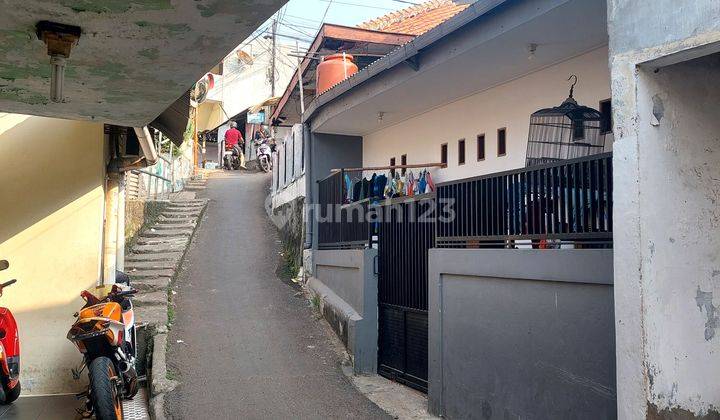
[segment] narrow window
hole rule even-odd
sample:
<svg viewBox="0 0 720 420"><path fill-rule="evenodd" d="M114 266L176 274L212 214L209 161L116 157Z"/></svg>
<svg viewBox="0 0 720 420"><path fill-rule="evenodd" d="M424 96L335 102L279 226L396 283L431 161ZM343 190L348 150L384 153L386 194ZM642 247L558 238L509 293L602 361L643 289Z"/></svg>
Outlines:
<svg viewBox="0 0 720 420"><path fill-rule="evenodd" d="M600 130L600 134L605 134L609 133L613 131L612 126L612 109L611 98L606 100L600 101L599 105L599 109L601 113Z"/></svg>
<svg viewBox="0 0 720 420"><path fill-rule="evenodd" d="M448 151L448 147L447 143L445 143L441 145L441 163L443 164L447 164Z"/></svg>
<svg viewBox="0 0 720 420"><path fill-rule="evenodd" d="M458 142L458 165L462 165L465 164L465 139L460 139Z"/></svg>
<svg viewBox="0 0 720 420"><path fill-rule="evenodd" d="M407 165L407 156L408 155L404 154L402 155L401 156L401 165L403 166ZM406 168L402 168L401 171L401 175L405 175L407 171Z"/></svg>
<svg viewBox="0 0 720 420"><path fill-rule="evenodd" d="M505 156L506 154L506 128L499 128L497 134L498 132L497 139L497 152L498 156Z"/></svg>
<svg viewBox="0 0 720 420"><path fill-rule="evenodd" d="M394 157L390 159L390 166L393 167L390 171L391 176L394 177L395 173L395 171L394 167L396 164L396 158Z"/></svg>
<svg viewBox="0 0 720 420"><path fill-rule="evenodd" d="M485 134L481 134L477 136L477 161L481 161L485 159Z"/></svg>

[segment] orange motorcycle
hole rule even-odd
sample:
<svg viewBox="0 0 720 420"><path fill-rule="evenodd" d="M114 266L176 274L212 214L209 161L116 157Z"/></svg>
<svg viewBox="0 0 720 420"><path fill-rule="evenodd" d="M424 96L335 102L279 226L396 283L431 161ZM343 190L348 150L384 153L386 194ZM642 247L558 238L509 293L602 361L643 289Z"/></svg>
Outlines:
<svg viewBox="0 0 720 420"><path fill-rule="evenodd" d="M83 291L81 295L86 303L79 313L74 314L77 318L66 337L74 343L85 357L79 369L73 371L73 376L78 380L82 371L88 368L89 384L87 391L78 394L78 398L86 398L86 416L94 415L97 420L122 420L122 400L132 398L138 392L137 373L135 368L136 352L136 340L135 323L131 296L137 292L128 286L114 284Z"/></svg>

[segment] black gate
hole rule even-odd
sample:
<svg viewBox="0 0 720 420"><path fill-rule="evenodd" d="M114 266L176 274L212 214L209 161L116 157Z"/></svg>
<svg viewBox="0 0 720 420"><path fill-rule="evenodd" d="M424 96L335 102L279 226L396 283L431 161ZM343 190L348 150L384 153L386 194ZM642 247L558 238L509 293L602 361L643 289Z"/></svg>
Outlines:
<svg viewBox="0 0 720 420"><path fill-rule="evenodd" d="M401 203L387 205L383 207L382 219L378 227L378 303L379 309L378 373L384 376L423 391L427 393L428 357L428 261L427 257L429 249L434 246L435 237L434 208L434 198L426 199L410 199Z"/></svg>

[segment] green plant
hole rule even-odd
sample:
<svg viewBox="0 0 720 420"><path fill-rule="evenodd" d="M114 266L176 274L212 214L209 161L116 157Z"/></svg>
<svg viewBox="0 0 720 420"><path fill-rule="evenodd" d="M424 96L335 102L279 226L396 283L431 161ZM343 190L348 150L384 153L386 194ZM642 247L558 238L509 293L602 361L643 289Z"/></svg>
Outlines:
<svg viewBox="0 0 720 420"><path fill-rule="evenodd" d="M300 247L293 243L295 241L283 241L281 256L282 260L280 266L279 275L285 279L292 279L297 277L299 273L301 265L301 260Z"/></svg>
<svg viewBox="0 0 720 420"><path fill-rule="evenodd" d="M178 381L179 379L179 374L173 370L168 369L166 372L166 379L169 380L174 381Z"/></svg>
<svg viewBox="0 0 720 420"><path fill-rule="evenodd" d="M175 320L175 308L173 303L168 299L167 311L168 327L169 328L171 327Z"/></svg>
<svg viewBox="0 0 720 420"><path fill-rule="evenodd" d="M313 308L314 309L319 312L320 311L321 299L319 295L315 294L314 294L311 299L311 304Z"/></svg>

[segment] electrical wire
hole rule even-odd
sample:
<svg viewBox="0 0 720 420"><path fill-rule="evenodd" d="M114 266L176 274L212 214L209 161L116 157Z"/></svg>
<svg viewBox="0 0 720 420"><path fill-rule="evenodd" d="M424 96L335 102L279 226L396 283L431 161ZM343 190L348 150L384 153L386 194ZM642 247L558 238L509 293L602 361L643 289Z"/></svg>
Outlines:
<svg viewBox="0 0 720 420"><path fill-rule="evenodd" d="M378 6L374 6L363 4L354 3L346 2L335 0L320 0L318 1L332 3L345 5L352 6L370 8L380 10L390 11L394 11L396 9L387 8Z"/></svg>

